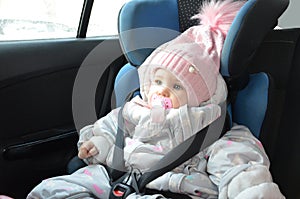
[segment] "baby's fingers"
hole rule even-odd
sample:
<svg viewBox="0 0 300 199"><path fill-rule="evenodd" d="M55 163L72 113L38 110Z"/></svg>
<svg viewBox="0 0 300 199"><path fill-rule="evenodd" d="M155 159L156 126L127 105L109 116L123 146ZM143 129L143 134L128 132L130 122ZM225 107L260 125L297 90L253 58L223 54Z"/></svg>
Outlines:
<svg viewBox="0 0 300 199"><path fill-rule="evenodd" d="M92 147L88 153L89 156L93 156L97 154L98 154L98 149L97 151L96 147L93 147L93 149Z"/></svg>
<svg viewBox="0 0 300 199"><path fill-rule="evenodd" d="M84 159L88 157L88 152L87 148L83 147L80 147L78 154L78 157L82 159Z"/></svg>

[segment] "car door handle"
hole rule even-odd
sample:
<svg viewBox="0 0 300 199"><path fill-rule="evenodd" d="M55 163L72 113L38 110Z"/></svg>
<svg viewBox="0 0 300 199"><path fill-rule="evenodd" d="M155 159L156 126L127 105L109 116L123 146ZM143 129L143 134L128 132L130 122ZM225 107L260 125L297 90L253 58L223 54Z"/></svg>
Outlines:
<svg viewBox="0 0 300 199"><path fill-rule="evenodd" d="M78 135L76 131L72 131L70 132L62 133L58 135L50 136L49 137L36 140L28 141L24 143L19 143L10 145L5 147L2 151L3 156L5 160L16 160L28 158L31 158L43 155L48 152L48 153L63 148L67 145L72 145L76 146L76 142L78 141Z"/></svg>

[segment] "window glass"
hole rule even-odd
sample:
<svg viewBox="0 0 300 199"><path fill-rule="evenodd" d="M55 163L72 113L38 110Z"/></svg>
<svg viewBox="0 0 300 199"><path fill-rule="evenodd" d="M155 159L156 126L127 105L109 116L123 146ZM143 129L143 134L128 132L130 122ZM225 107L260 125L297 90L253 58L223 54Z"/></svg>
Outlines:
<svg viewBox="0 0 300 199"><path fill-rule="evenodd" d="M123 5L127 0L94 0L93 8L92 10L88 28L87 33L87 37L98 36L104 36L117 35L118 31L117 32L118 17L119 11Z"/></svg>
<svg viewBox="0 0 300 199"><path fill-rule="evenodd" d="M288 7L286 11L282 14L278 21L279 21L279 26L282 28L295 28L300 27L300 19L299 21L300 13L299 11L300 7L300 1L298 0L292 0L288 1L290 2Z"/></svg>
<svg viewBox="0 0 300 199"><path fill-rule="evenodd" d="M34 39L57 38L76 37L79 21L84 0L0 0L0 40L23 40Z"/></svg>

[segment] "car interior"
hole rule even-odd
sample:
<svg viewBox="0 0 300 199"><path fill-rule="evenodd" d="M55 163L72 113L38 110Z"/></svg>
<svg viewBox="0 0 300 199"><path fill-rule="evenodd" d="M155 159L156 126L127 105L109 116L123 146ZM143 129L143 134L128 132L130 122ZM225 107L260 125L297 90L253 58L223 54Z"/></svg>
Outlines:
<svg viewBox="0 0 300 199"><path fill-rule="evenodd" d="M130 0L120 10L118 23L119 39L74 39L3 42L0 45L0 103L2 131L0 135L0 193L15 198L26 198L26 194L43 179L72 172L83 165L76 157L79 128L94 122L115 107L122 106L130 92L135 91L139 88L137 69L148 55L159 45L170 40L198 22L189 18L197 13L203 0ZM297 165L300 161L298 140L299 136L299 107L300 87L297 81L300 76L299 43L300 28L280 29L275 28L279 18L289 5L289 0L248 0L237 16L225 41L221 59L221 72L225 79L230 93L228 111L232 122L246 125L262 142L271 162L270 169L274 180L287 198L300 198L297 180L300 176Z"/></svg>

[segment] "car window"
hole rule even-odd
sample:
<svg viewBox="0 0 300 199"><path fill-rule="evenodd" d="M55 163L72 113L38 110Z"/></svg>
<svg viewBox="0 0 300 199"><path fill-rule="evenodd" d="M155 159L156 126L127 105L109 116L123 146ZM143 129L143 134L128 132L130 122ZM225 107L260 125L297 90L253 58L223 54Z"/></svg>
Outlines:
<svg viewBox="0 0 300 199"><path fill-rule="evenodd" d="M119 11L124 3L129 0L95 0L93 6L89 23L87 33L87 37L96 36L98 36L117 35L118 31L117 26L117 22Z"/></svg>
<svg viewBox="0 0 300 199"><path fill-rule="evenodd" d="M11 40L25 40L40 39L63 38L76 38L82 10L84 4L84 0L4 0L0 0L0 41ZM126 0L95 0L93 6L90 22L88 27L87 36L98 36L117 35L117 18L119 10Z"/></svg>
<svg viewBox="0 0 300 199"><path fill-rule="evenodd" d="M278 21L279 21L279 26L282 28L291 28L300 27L300 21L299 19L300 15L299 11L300 7L300 1L298 0L292 0L288 1L290 2L288 7L286 11L282 14Z"/></svg>

